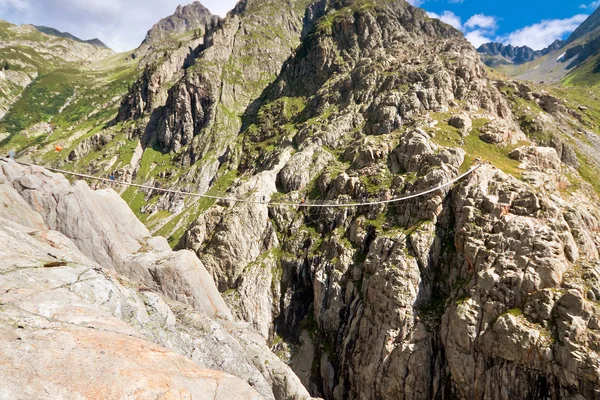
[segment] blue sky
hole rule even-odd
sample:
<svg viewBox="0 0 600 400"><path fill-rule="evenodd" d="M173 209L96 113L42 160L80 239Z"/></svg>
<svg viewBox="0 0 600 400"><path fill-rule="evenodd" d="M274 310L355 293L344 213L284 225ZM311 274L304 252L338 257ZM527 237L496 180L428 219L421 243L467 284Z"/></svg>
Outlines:
<svg viewBox="0 0 600 400"><path fill-rule="evenodd" d="M497 41L507 44L519 45L527 45L537 50L545 47L557 39L564 39L590 14L600 5L600 1L584 0L502 0L495 1L466 0L410 0L425 9L435 17L439 17L446 22L464 31L467 37L476 47L484 42Z"/></svg>
<svg viewBox="0 0 600 400"><path fill-rule="evenodd" d="M430 12L431 16L438 17L464 31L467 38L476 46L491 40L518 45L528 45L535 49L541 49L558 38L564 38L582 22L600 4L600 0L416 0L409 0ZM139 45L148 29L160 19L173 13L178 4L191 2L191 0L0 0L0 18L18 24L27 23L50 26L63 31L67 31L84 39L98 37L117 51L131 50ZM223 16L233 7L237 0L200 0L213 12Z"/></svg>

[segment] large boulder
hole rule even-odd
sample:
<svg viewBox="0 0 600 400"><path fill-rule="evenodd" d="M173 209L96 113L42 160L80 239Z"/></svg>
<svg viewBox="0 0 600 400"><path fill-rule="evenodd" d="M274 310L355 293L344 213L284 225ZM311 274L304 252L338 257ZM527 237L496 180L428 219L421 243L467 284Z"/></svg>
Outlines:
<svg viewBox="0 0 600 400"><path fill-rule="evenodd" d="M150 295L146 296L127 285L121 283L79 252L69 239L54 231L41 236L30 228L0 218L0 239L5 245L0 250L0 276L0 363L3 367L0 377L0 398L14 399L99 398L123 398L152 399L180 398L258 400L261 396L244 381L226 373L205 369L183 356L149 341L134 325L152 325L161 319L149 317L151 298L155 304L153 309L165 319L174 319L173 315L163 301ZM114 306L120 307L120 318L108 311Z"/></svg>
<svg viewBox="0 0 600 400"><path fill-rule="evenodd" d="M495 119L484 125L480 130L480 139L487 143L503 145L512 144L527 140L523 132L517 127L505 120L499 119Z"/></svg>
<svg viewBox="0 0 600 400"><path fill-rule="evenodd" d="M93 191L85 182L79 181L72 185L61 175L52 173L40 167L23 167L13 162L3 162L0 166L8 184L2 190L20 194L21 200L13 204L26 203L41 216L49 228L70 237L83 254L104 267L109 268L143 285L159 291L177 301L182 301L207 314L231 319L231 313L219 293L210 276L200 261L191 253L181 252L173 253L164 238L153 238L146 227L140 222L119 195L112 190ZM32 223L38 223L40 218L36 218Z"/></svg>
<svg viewBox="0 0 600 400"><path fill-rule="evenodd" d="M461 113L463 114L458 114L451 117L448 122L449 125L458 129L462 136L467 136L471 133L473 125L471 118L467 114Z"/></svg>
<svg viewBox="0 0 600 400"><path fill-rule="evenodd" d="M541 147L525 146L516 149L508 155L514 159L523 163L524 169L533 168L542 172L551 169L560 172L561 168L561 160L558 155L557 151L553 148L547 147Z"/></svg>

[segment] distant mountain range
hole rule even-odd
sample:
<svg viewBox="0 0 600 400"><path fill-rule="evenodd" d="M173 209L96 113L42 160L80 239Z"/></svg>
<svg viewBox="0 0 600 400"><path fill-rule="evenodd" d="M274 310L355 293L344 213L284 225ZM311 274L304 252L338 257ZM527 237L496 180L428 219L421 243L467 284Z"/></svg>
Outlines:
<svg viewBox="0 0 600 400"><path fill-rule="evenodd" d="M568 83L586 85L594 85L600 81L600 8L593 12L570 36L566 41L557 40L546 49L536 51L526 46L516 47L499 43L488 43L479 47L478 51L485 64L512 76L536 82L546 82L550 83L562 81Z"/></svg>
<svg viewBox="0 0 600 400"><path fill-rule="evenodd" d="M70 39L78 42L90 44L94 46L106 49L111 49L107 45L97 38L92 39L88 40L83 40L67 32L62 32L54 28L43 26L34 26L38 31L50 35Z"/></svg>
<svg viewBox="0 0 600 400"><path fill-rule="evenodd" d="M545 49L536 51L527 46L519 46L505 45L500 43L494 42L481 45L478 49L478 52L484 54L483 61L489 66L494 67L500 64L505 63L521 64L532 61L540 57L562 48L566 42L559 40L557 40Z"/></svg>

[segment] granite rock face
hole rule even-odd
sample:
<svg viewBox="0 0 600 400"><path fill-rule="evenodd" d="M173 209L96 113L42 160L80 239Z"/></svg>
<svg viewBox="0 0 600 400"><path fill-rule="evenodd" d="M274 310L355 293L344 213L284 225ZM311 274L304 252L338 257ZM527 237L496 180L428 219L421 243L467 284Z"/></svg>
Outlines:
<svg viewBox="0 0 600 400"><path fill-rule="evenodd" d="M265 398L303 398L300 381L312 395L330 399L577 399L598 397L600 386L598 359L600 213L597 193L578 171L581 149L595 161L592 142L568 133L581 125L565 100L518 82L492 81L474 49L456 30L403 1L291 1L243 0L192 52L193 61L177 71L176 63L165 69L172 78L151 96L124 104L126 124L148 153L138 180L157 186L217 195L222 199L189 199L185 196L146 194L147 204L141 209L155 218L167 213L177 248L188 251L173 253L128 216L86 223L96 231L107 230L106 239L118 251L111 251L101 239L80 228L52 201L56 192L67 195L58 205L82 214L81 204L107 212L92 200L82 184L49 191L46 184L62 187L47 176L40 185L23 178L8 178L14 191L8 197L19 209L33 205L43 217L26 216L27 225L49 224L66 233L84 254L168 297L178 334L173 337L161 330L144 333L155 341L210 369L223 370L247 381ZM203 299L217 299L216 286L231 314L212 311ZM137 88L151 87L163 73L160 67ZM112 223L131 233L120 237L109 229ZM99 192L114 207L119 207L112 192ZM198 282L214 282L212 290L202 289ZM470 170L459 183L446 184ZM195 265L191 273L176 266ZM340 203L362 203L358 206L342 207ZM266 349L265 340L279 358Z"/></svg>
<svg viewBox="0 0 600 400"><path fill-rule="evenodd" d="M308 199L336 202L392 198L428 190L457 177L472 160L501 152L506 171L485 163L457 186L392 205L379 204L350 208L305 208L220 202L201 215L184 236L178 247L194 250L218 283L236 317L248 321L286 357L312 394L329 399L424 399L440 398L485 399L527 396L534 399L592 397L600 390L594 341L597 312L593 293L580 283L598 270L599 222L596 195L582 182L575 201L567 189L573 184L562 174L569 169L555 148L537 147L521 128L504 93L488 77L475 52L456 31L403 2L349 2L319 2L324 17L318 20L255 108L249 108L248 126L241 133L242 153L236 160L242 178L234 183L228 195L260 201L281 200L299 204ZM538 98L550 112L562 113L547 96Z"/></svg>
<svg viewBox="0 0 600 400"><path fill-rule="evenodd" d="M118 398L134 394L139 398L176 398L306 399L310 397L296 376L269 349L263 339L243 324L235 322L211 278L195 255L189 251L172 252L164 239L152 237L113 190L91 191L83 181L72 185L64 178L40 168L23 167L15 163L2 161L0 165L0 190L2 197L0 237L3 242L0 287L0 343L2 364L13 366L4 370L0 394L8 398L56 398L60 396ZM27 376L21 373L22 368L31 370Z"/></svg>

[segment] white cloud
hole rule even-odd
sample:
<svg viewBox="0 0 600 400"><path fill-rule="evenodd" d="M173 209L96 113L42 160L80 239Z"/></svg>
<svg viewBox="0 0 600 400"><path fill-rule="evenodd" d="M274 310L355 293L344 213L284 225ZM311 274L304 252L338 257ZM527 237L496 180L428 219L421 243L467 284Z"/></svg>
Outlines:
<svg viewBox="0 0 600 400"><path fill-rule="evenodd" d="M493 16L489 16L482 14L477 14L469 18L465 24L465 28L479 28L487 30L491 30L495 31L498 27L497 22L497 18Z"/></svg>
<svg viewBox="0 0 600 400"><path fill-rule="evenodd" d="M422 5L426 0L407 0L408 3L412 5L417 7L418 6Z"/></svg>
<svg viewBox="0 0 600 400"><path fill-rule="evenodd" d="M476 14L470 17L465 23L461 23L461 18L450 11L445 11L441 14L427 12L431 18L437 18L450 25L464 32L466 38L476 47L489 42L500 42L506 45L511 44L514 46L528 46L535 50L540 50L548 46L558 39L562 39L566 34L574 31L588 16L583 14L576 15L570 18L562 19L544 20L540 22L514 31L508 34L497 36L498 24L498 17L481 14ZM593 2L589 7L600 5L600 0Z"/></svg>
<svg viewBox="0 0 600 400"><path fill-rule="evenodd" d="M16 10L20 10L22 11L27 9L28 8L28 4L23 0L0 0L0 8L9 9L11 8Z"/></svg>
<svg viewBox="0 0 600 400"><path fill-rule="evenodd" d="M450 11L444 11L441 15L431 12L426 12L430 18L434 18L439 19L445 23L454 27L457 29L462 30L463 28L461 18Z"/></svg>
<svg viewBox="0 0 600 400"><path fill-rule="evenodd" d="M497 18L493 16L489 16L482 14L478 14L471 16L463 25L461 19L461 18L450 11L444 11L441 15L436 13L428 12L428 15L432 18L437 18L461 31L465 34L466 39L470 41L475 47L479 47L482 44L492 41L492 38L498 28Z"/></svg>
<svg viewBox="0 0 600 400"><path fill-rule="evenodd" d="M465 34L466 39L476 48L480 47L483 44L488 43L493 41L488 32L484 30L476 29Z"/></svg>
<svg viewBox="0 0 600 400"><path fill-rule="evenodd" d="M585 9L595 9L599 7L600 7L600 0L596 0L589 4L582 4L578 7L580 8Z"/></svg>
<svg viewBox="0 0 600 400"><path fill-rule="evenodd" d="M515 46L528 46L535 50L539 50L545 48L556 40L563 38L565 34L572 32L589 16L580 14L566 19L561 19L545 20L535 24L517 30L507 35L495 39L505 44L511 44Z"/></svg>
<svg viewBox="0 0 600 400"><path fill-rule="evenodd" d="M163 18L172 14L177 6L182 3L190 3L190 0L52 0L0 0L0 18L19 24L24 23L49 26L60 30L69 32L83 39L99 38L116 51L123 51L132 49L138 46L151 26ZM237 0L202 0L202 3L214 13L223 16L234 6Z"/></svg>

